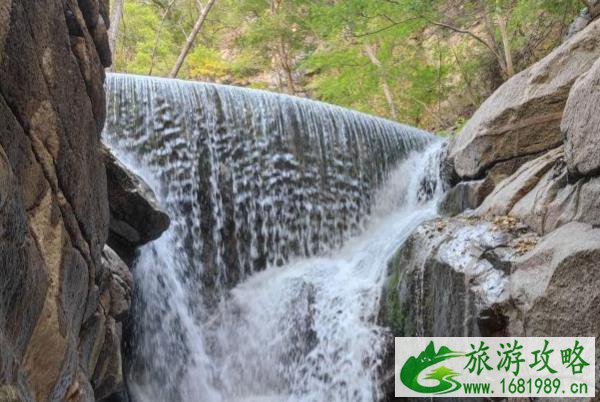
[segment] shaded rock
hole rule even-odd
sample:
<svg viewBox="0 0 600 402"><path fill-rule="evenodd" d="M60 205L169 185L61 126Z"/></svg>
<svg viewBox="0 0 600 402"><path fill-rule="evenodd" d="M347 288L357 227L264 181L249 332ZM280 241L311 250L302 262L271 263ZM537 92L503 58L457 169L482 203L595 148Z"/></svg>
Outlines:
<svg viewBox="0 0 600 402"><path fill-rule="evenodd" d="M577 78L590 69L600 54L600 21L595 21L533 66L511 78L489 98L484 103L460 133L452 145L449 157L454 161L455 169L459 176L470 179L482 177L488 169L500 162L537 153L554 148L561 144L563 139L560 128L563 111L570 89Z"/></svg>
<svg viewBox="0 0 600 402"><path fill-rule="evenodd" d="M587 27L592 20L592 18L587 8L584 8L579 14L573 21L569 26L565 35L562 42L569 40L573 36Z"/></svg>
<svg viewBox="0 0 600 402"><path fill-rule="evenodd" d="M452 216L457 215L467 210L477 208L494 189L494 184L491 178L486 178L486 179L475 181L460 182L446 193L439 207L441 214Z"/></svg>
<svg viewBox="0 0 600 402"><path fill-rule="evenodd" d="M544 174L536 185L516 203L510 211L510 215L516 217L541 234L544 234L568 222L573 219L563 219L563 210L566 206L563 202L558 204L553 201L557 199L562 199L569 194L571 190L563 191L567 185L567 176L564 167L564 162L561 156L551 168Z"/></svg>
<svg viewBox="0 0 600 402"><path fill-rule="evenodd" d="M600 225L600 178L584 178L573 184L568 183L566 169L563 165L562 169L556 169L547 173L540 183L511 210L510 214L520 219L541 234L546 234L559 227L570 222L579 222L586 223L596 226Z"/></svg>
<svg viewBox="0 0 600 402"><path fill-rule="evenodd" d="M96 399L104 398L123 389L122 360L121 346L123 342L122 338L121 321L126 318L131 304L132 290L132 276L128 268L115 252L108 247L105 247L102 254L103 270L102 278L100 282L100 294L96 310L85 323L80 335L79 352L82 362L82 369L88 379L92 379L91 387Z"/></svg>
<svg viewBox="0 0 600 402"><path fill-rule="evenodd" d="M110 0L98 0L99 8L99 12L103 19L108 29L110 26L110 17L109 19L110 13L109 15L110 8L109 6Z"/></svg>
<svg viewBox="0 0 600 402"><path fill-rule="evenodd" d="M106 175L99 149L99 137L105 106L103 92L103 69L81 11L72 0L59 1L7 0L0 3L0 142L0 260L3 271L0 289L0 388L13 390L24 401L67 400L78 375L78 367L85 365L78 352L81 334L94 309L93 290L101 268L101 255L108 229L108 204L106 194ZM74 41L86 50L87 78L81 68L81 55L73 50ZM88 391L81 394L86 400L94 400Z"/></svg>
<svg viewBox="0 0 600 402"><path fill-rule="evenodd" d="M101 61L104 66L110 66L112 63L112 53L110 49L108 37L108 32L107 27L102 16L99 16L98 21L95 27L91 29L91 34L99 56Z"/></svg>
<svg viewBox="0 0 600 402"><path fill-rule="evenodd" d="M110 306L108 312L111 316L120 321L124 314L130 310L133 285L133 277L129 269L114 251L106 246L103 253L103 263L109 272L108 287L110 298Z"/></svg>
<svg viewBox="0 0 600 402"><path fill-rule="evenodd" d="M92 379L96 399L103 399L120 389L123 385L123 376L121 346L121 325L115 321L112 317L108 317L106 324L106 331L105 338Z"/></svg>
<svg viewBox="0 0 600 402"><path fill-rule="evenodd" d="M574 221L596 225L600 225L600 178L582 178L574 183L569 182L569 176L561 147L549 152L541 157L524 165L512 176L502 181L492 193L475 212L479 216L489 217L505 215L510 215L516 218L540 234L546 234L561 226Z"/></svg>
<svg viewBox="0 0 600 402"><path fill-rule="evenodd" d="M99 356L105 340L105 335L106 315L103 309L99 305L96 312L87 320L82 329L80 336L79 352L82 357L82 362L89 379L93 373L97 364Z"/></svg>
<svg viewBox="0 0 600 402"><path fill-rule="evenodd" d="M83 402L90 401L94 400L94 392L91 385L89 380L83 369L79 368L75 379L68 390L65 402Z"/></svg>
<svg viewBox="0 0 600 402"><path fill-rule="evenodd" d="M600 104L600 57L589 72L577 80L570 93L566 106L562 125L562 129L566 139L565 143L566 159L570 172L575 175L590 175L600 173L600 115L598 111Z"/></svg>
<svg viewBox="0 0 600 402"><path fill-rule="evenodd" d="M524 164L538 158L546 152L541 152L537 153L514 158L504 161L497 163L486 172L486 177L491 179L495 187L502 181L508 177L512 175Z"/></svg>
<svg viewBox="0 0 600 402"><path fill-rule="evenodd" d="M535 188L549 170L563 159L564 152L563 147L557 149L547 153L540 157L523 165L516 173L502 181L495 189L484 201L481 206L477 209L476 213L481 216L507 215L519 201L525 197L531 190Z"/></svg>
<svg viewBox="0 0 600 402"><path fill-rule="evenodd" d="M130 171L113 156L108 150L104 148L104 155L106 166L110 211L110 233L108 243L126 262L130 262L132 258L132 250L157 238L169 227L170 221L169 216L159 207L153 192L150 188L141 178Z"/></svg>
<svg viewBox="0 0 600 402"><path fill-rule="evenodd" d="M98 20L100 16L99 12L100 12L98 0L78 0L78 4L86 23L87 27L91 29L96 27Z"/></svg>
<svg viewBox="0 0 600 402"><path fill-rule="evenodd" d="M588 5L588 13L593 20L599 16L600 16L600 0L585 0Z"/></svg>

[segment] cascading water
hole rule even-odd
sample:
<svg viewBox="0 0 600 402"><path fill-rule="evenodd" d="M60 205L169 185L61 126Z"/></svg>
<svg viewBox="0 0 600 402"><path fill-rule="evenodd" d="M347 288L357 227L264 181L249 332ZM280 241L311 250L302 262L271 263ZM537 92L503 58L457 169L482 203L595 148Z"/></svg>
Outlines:
<svg viewBox="0 0 600 402"><path fill-rule="evenodd" d="M377 377L385 336L375 322L387 260L418 223L435 215L435 203L441 192L438 155L441 144L427 133L391 122L325 104L264 92L216 85L111 74L107 79L108 115L104 139L121 159L152 184L172 219L171 229L160 239L142 250L135 269L136 296L132 313L135 318L128 379L134 401L233 401L246 400L285 401L371 401L379 399Z"/></svg>

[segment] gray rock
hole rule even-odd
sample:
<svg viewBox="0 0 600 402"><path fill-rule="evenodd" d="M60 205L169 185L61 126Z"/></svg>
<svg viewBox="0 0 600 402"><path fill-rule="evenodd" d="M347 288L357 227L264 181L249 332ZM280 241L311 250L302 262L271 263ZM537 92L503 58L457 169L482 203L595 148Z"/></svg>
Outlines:
<svg viewBox="0 0 600 402"><path fill-rule="evenodd" d="M580 13L573 21L569 26L565 35L563 41L567 41L573 36L587 27L592 20L592 18L587 8L580 12Z"/></svg>
<svg viewBox="0 0 600 402"><path fill-rule="evenodd" d="M509 287L515 310L511 312L507 306L507 314L510 315L509 334L516 336L587 336L596 337L596 362L600 361L600 322L598 318L600 314L600 264L600 230L582 223L569 223L544 238L534 250L515 261L515 272L511 277ZM596 363L596 390L600 384L600 368Z"/></svg>
<svg viewBox="0 0 600 402"><path fill-rule="evenodd" d="M79 7L76 0L51 0L42 2L34 0L5 0L0 3L0 132L0 264L2 271L0 286L0 399L14 399L26 401L67 400L93 401L94 397L85 369L94 353L80 354L82 344L92 339L90 351L98 335L89 335L86 326L92 322L99 300L97 283L101 282L102 270L101 254L108 234L109 216L105 170L101 154L99 137L106 107L103 88L104 72L90 29L94 19L94 10Z"/></svg>
<svg viewBox="0 0 600 402"><path fill-rule="evenodd" d="M523 165L516 173L502 181L488 197L484 201L481 206L477 209L476 213L481 216L500 216L509 214L515 205L537 186L541 179L558 163L562 160L564 153L563 147L560 147L555 150L549 152L538 158Z"/></svg>
<svg viewBox="0 0 600 402"><path fill-rule="evenodd" d="M95 393L95 398L99 400L107 397L122 387L123 381L123 374L121 348L121 325L115 321L112 317L108 317L106 324L106 332L105 339L92 380Z"/></svg>
<svg viewBox="0 0 600 402"><path fill-rule="evenodd" d="M439 207L441 213L450 216L455 216L467 210L477 208L494 189L494 184L491 178L486 178L486 179L475 181L460 182L446 193Z"/></svg>
<svg viewBox="0 0 600 402"><path fill-rule="evenodd" d="M577 175L592 175L600 173L600 113L598 113L600 102L600 57L591 69L574 84L568 99L562 124L562 129L566 138L565 147L567 164L571 173Z"/></svg>
<svg viewBox="0 0 600 402"><path fill-rule="evenodd" d="M109 272L108 289L110 296L110 307L107 313L119 322L129 310L131 303L133 283L133 277L127 266L112 249L106 246L103 252L103 263Z"/></svg>
<svg viewBox="0 0 600 402"><path fill-rule="evenodd" d="M600 322L597 318L600 314L600 230L589 225L575 222L566 224L541 239L509 220L510 224L460 217L427 222L419 227L401 248L389 266L389 275L384 292L380 321L391 329L394 336L595 336L597 362L599 357ZM596 374L597 388L600 378Z"/></svg>
<svg viewBox="0 0 600 402"><path fill-rule="evenodd" d="M156 239L169 227L170 217L159 207L154 194L150 188L143 180L128 169L113 156L108 150L104 149L107 176L110 211L110 234L108 244L118 252L122 251L124 244L133 249ZM129 256L119 253L122 258L127 260Z"/></svg>
<svg viewBox="0 0 600 402"><path fill-rule="evenodd" d="M583 178L573 184L567 182L567 170L563 167L562 171L549 172L531 192L525 197L511 210L510 214L520 219L541 234L546 234L570 222L577 222L586 223L596 226L600 225L600 178Z"/></svg>
<svg viewBox="0 0 600 402"><path fill-rule="evenodd" d="M513 244L518 235L495 228L491 222L460 218L426 222L414 232L389 265L390 274L384 294L381 320L392 329L395 336L432 336L501 335L504 330L504 319L498 316L492 307L506 301L505 284L509 270L497 261L507 260L515 251L503 250Z"/></svg>
<svg viewBox="0 0 600 402"><path fill-rule="evenodd" d="M533 66L511 78L489 98L484 103L467 124L452 144L450 155L459 176L470 179L482 177L488 169L501 162L554 148L561 144L563 139L560 127L564 107L571 87L577 78L589 70L600 55L600 21L595 21Z"/></svg>
<svg viewBox="0 0 600 402"><path fill-rule="evenodd" d="M9 385L0 385L0 401L7 402L25 402L25 400L22 396L19 389L13 386Z"/></svg>
<svg viewBox="0 0 600 402"><path fill-rule="evenodd" d="M600 178L582 178L574 183L570 183L562 148L558 148L524 165L512 176L507 178L499 184L494 192L489 196L475 212L478 216L487 217L509 215L514 217L542 235L549 233L563 225L574 221L596 225L600 225Z"/></svg>
<svg viewBox="0 0 600 402"><path fill-rule="evenodd" d="M98 361L99 356L105 340L106 327L106 316L104 311L99 305L96 311L85 323L80 334L79 354L82 356L82 364L89 379L89 377L93 374Z"/></svg>

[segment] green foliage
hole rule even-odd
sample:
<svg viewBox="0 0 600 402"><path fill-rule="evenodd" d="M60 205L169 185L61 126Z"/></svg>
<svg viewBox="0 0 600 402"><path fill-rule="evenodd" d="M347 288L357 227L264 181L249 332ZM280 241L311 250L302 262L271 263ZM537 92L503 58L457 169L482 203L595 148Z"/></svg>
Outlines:
<svg viewBox="0 0 600 402"><path fill-rule="evenodd" d="M567 25L580 10L579 0L224 0L218 0L179 73L181 78L238 84L302 95L432 129L455 131L491 91L511 75L525 68L549 52L560 40ZM198 0L126 0L116 56L115 70L141 74L168 75L199 14Z"/></svg>

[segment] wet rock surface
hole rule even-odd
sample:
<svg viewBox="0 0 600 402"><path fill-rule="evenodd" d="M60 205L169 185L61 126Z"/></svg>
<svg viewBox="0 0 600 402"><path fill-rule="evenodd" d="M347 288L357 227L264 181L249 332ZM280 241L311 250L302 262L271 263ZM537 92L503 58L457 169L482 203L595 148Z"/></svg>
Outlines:
<svg viewBox="0 0 600 402"><path fill-rule="evenodd" d="M110 211L110 220L108 244L120 253L130 266L135 256L134 252L136 248L158 238L170 226L170 218L160 207L152 190L144 180L132 172L113 156L108 149L103 149L104 160L106 165Z"/></svg>
<svg viewBox="0 0 600 402"><path fill-rule="evenodd" d="M477 208L494 189L494 183L490 177L481 180L461 182L449 190L442 201L440 207L440 212L445 215L454 216L468 210Z"/></svg>
<svg viewBox="0 0 600 402"><path fill-rule="evenodd" d="M597 263L600 253L600 230L586 224L574 222L565 225L541 238L524 224L511 217L496 217L493 221L470 217L448 218L424 223L408 240L389 265L389 276L384 292L380 320L396 336L600 336L600 326L597 319L599 312L600 267Z"/></svg>

